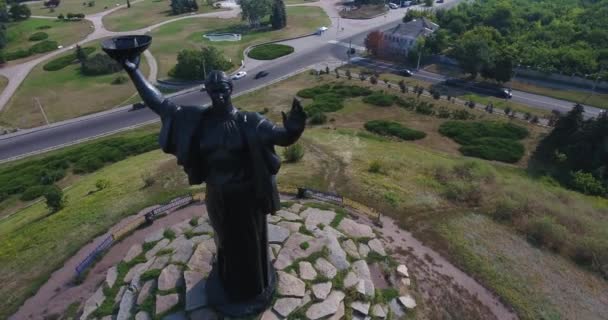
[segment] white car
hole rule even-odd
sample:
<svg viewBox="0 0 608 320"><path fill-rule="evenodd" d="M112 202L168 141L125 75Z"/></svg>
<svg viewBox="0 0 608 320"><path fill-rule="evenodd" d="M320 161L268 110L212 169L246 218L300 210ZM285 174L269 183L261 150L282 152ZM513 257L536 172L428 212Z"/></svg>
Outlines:
<svg viewBox="0 0 608 320"><path fill-rule="evenodd" d="M388 4L391 10L392 9L397 9L400 7L396 4L394 3L390 3Z"/></svg>
<svg viewBox="0 0 608 320"><path fill-rule="evenodd" d="M233 81L234 80L238 80L246 76L247 74L247 72L243 71L241 71L237 73L232 76Z"/></svg>

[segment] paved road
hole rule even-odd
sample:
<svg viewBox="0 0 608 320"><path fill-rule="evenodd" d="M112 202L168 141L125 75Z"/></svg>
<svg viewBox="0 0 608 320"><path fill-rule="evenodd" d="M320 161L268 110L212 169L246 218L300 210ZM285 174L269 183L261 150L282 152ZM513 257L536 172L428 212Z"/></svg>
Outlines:
<svg viewBox="0 0 608 320"><path fill-rule="evenodd" d="M568 101L548 97L515 90L512 92L513 96L511 101L536 108L550 111L554 110L558 110L563 113L567 112L572 109L575 103ZM396 72L402 68L397 65L391 63L375 61L368 59L362 59L354 58L351 63L374 69L389 72ZM450 77L434 73L423 70L413 72L415 78L433 83L441 83ZM596 117L604 110L589 106L585 106L585 113L587 117ZM483 89L480 88L471 90L472 91L485 90ZM359 43L354 40L353 39L352 44Z"/></svg>

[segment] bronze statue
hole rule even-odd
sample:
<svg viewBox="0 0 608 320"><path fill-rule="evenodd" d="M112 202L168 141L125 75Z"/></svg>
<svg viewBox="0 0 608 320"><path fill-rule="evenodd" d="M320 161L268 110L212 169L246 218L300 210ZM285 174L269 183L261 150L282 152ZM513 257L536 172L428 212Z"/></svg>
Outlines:
<svg viewBox="0 0 608 320"><path fill-rule="evenodd" d="M103 44L104 50L122 63L146 105L162 118L162 126L159 139L162 150L175 155L187 174L191 185L206 182L206 204L212 226L215 232L217 254L212 271L206 283L209 305L226 315L237 317L258 313L266 309L271 301L276 284L276 276L268 255L267 224L266 215L276 212L280 206L275 177L280 167L280 158L275 154L274 145L289 146L298 140L305 127L306 116L298 100L294 99L289 115L283 114L283 129L257 113L239 111L232 105L231 98L233 84L223 71L211 71L205 82L206 90L212 101L212 106L179 106L164 97L138 70L139 54L132 47L130 54L118 54L119 41L129 42L122 37ZM147 47L149 43L142 45L143 37L131 41L138 45Z"/></svg>

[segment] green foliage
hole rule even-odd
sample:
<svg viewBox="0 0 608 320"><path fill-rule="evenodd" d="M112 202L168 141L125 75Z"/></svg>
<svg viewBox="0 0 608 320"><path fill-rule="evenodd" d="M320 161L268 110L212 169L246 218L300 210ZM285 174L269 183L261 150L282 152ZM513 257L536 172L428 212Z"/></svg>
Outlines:
<svg viewBox="0 0 608 320"><path fill-rule="evenodd" d="M529 132L526 128L515 125L511 123L495 122L485 121L481 122L447 121L440 126L439 131L441 134L451 138L462 145L459 151L468 156L472 156L482 158L488 160L494 160L512 163L519 161L525 152L523 145L517 141L528 136Z"/></svg>
<svg viewBox="0 0 608 320"><path fill-rule="evenodd" d="M66 174L70 165L73 165L72 169L74 173L88 173L98 169L102 166L119 161L129 156L140 154L158 148L155 134L133 137L118 137L83 145L43 158L24 161L17 164L4 166L0 170L0 194L13 195L22 193L32 187L27 198L35 196L40 189L34 186L50 185L62 179Z"/></svg>
<svg viewBox="0 0 608 320"><path fill-rule="evenodd" d="M295 163L299 161L303 158L304 154L304 149L301 144L297 143L292 145L285 148L283 152L283 156L286 162L291 163Z"/></svg>
<svg viewBox="0 0 608 320"><path fill-rule="evenodd" d="M343 101L348 98L371 95L372 91L370 89L357 86L346 85L339 83L331 85L327 84L301 90L296 94L303 98L313 99L313 102L305 107L306 113L312 116L317 113L334 112L343 108Z"/></svg>
<svg viewBox="0 0 608 320"><path fill-rule="evenodd" d="M30 41L38 41L47 39L50 36L45 32L37 32L33 34L27 39Z"/></svg>
<svg viewBox="0 0 608 320"><path fill-rule="evenodd" d="M573 189L581 192L585 194L594 195L606 195L606 190L600 181L593 176L593 174L579 170L575 172L571 173L571 184Z"/></svg>
<svg viewBox="0 0 608 320"><path fill-rule="evenodd" d="M388 107L393 105L397 98L395 95L387 94L382 91L376 91L369 95L363 98L363 102L374 105L384 107Z"/></svg>
<svg viewBox="0 0 608 320"><path fill-rule="evenodd" d="M20 59L27 57L31 55L30 51L22 49L19 49L19 50L8 52L6 52L4 58L5 56L6 61L10 61Z"/></svg>
<svg viewBox="0 0 608 320"><path fill-rule="evenodd" d="M90 76L94 76L110 74L118 72L123 69L121 65L113 59L106 54L99 53L81 62L81 72L85 75Z"/></svg>
<svg viewBox="0 0 608 320"><path fill-rule="evenodd" d="M310 124L314 125L318 125L323 124L327 122L327 116L322 112L315 112L310 115L309 116L309 120Z"/></svg>
<svg viewBox="0 0 608 320"><path fill-rule="evenodd" d="M39 42L30 47L29 51L31 55L36 54L49 52L54 50L58 48L58 43L55 41L45 40L40 42Z"/></svg>
<svg viewBox="0 0 608 320"><path fill-rule="evenodd" d="M123 84L128 82L129 80L126 76L120 75L113 79L111 83L111 84L116 85L118 85Z"/></svg>
<svg viewBox="0 0 608 320"><path fill-rule="evenodd" d="M21 195L20 199L24 201L28 201L33 200L44 195L49 189L50 187L46 185L34 185L25 190Z"/></svg>
<svg viewBox="0 0 608 320"><path fill-rule="evenodd" d="M348 212L344 209L340 208L335 210L336 214L334 218L330 223L330 226L334 228L337 228L340 223L348 214Z"/></svg>
<svg viewBox="0 0 608 320"><path fill-rule="evenodd" d="M608 5L606 0L591 1L581 0L540 0L536 1L520 0L507 1L497 0L467 2L450 10L436 11L436 22L448 33L456 47L453 53L467 72L480 73L483 69L498 80L502 81L511 76L510 70L515 62L543 71L582 75L597 73L600 69L600 61L605 58L605 51L608 46L608 23L606 18Z"/></svg>
<svg viewBox="0 0 608 320"><path fill-rule="evenodd" d="M287 23L287 19L286 8L283 0L274 0L272 6L272 13L270 19L273 29L278 30L286 27Z"/></svg>
<svg viewBox="0 0 608 320"><path fill-rule="evenodd" d="M28 19L31 15L31 11L27 5L23 4L16 3L12 5L11 6L8 12L13 20L18 21L24 20Z"/></svg>
<svg viewBox="0 0 608 320"><path fill-rule="evenodd" d="M294 52L294 48L290 46L281 44L264 44L266 45L255 46L252 50L248 52L248 57L259 60L272 60L284 56L288 55Z"/></svg>
<svg viewBox="0 0 608 320"><path fill-rule="evenodd" d="M526 232L528 240L535 244L535 245L544 246L555 251L559 251L567 240L567 233L565 227L555 222L553 218L549 216L544 216L540 217L535 217L527 226Z"/></svg>
<svg viewBox="0 0 608 320"><path fill-rule="evenodd" d="M373 173L381 173L382 171L382 165L380 161L378 160L373 160L370 164L368 168L368 172Z"/></svg>
<svg viewBox="0 0 608 320"><path fill-rule="evenodd" d="M241 13L242 19L248 21L250 27L255 28L260 27L262 18L272 13L272 0L241 0L240 4L242 12Z"/></svg>
<svg viewBox="0 0 608 320"><path fill-rule="evenodd" d="M44 195L46 202L47 207L49 208L52 213L54 213L60 210L65 206L67 201L60 187L53 186L46 189Z"/></svg>
<svg viewBox="0 0 608 320"><path fill-rule="evenodd" d="M215 47L210 46L208 47L204 47L200 50L190 50L184 49L178 53L177 63L169 73L170 76L176 78L184 80L205 80L206 74L212 70L220 70L225 71L231 68L234 65L225 58L223 52Z"/></svg>
<svg viewBox="0 0 608 320"><path fill-rule="evenodd" d="M176 237L176 236L175 232L171 229L165 229L164 234L163 232L163 237L168 239L171 240L175 239Z"/></svg>
<svg viewBox="0 0 608 320"><path fill-rule="evenodd" d="M199 8L197 3L196 0L171 0L170 3L171 10L172 14L177 15L189 12L198 11Z"/></svg>
<svg viewBox="0 0 608 320"><path fill-rule="evenodd" d="M44 65L43 68L46 71L55 71L60 70L76 62L77 60L75 52L58 58L53 59ZM81 49L88 55L97 50L93 47L86 47Z"/></svg>
<svg viewBox="0 0 608 320"><path fill-rule="evenodd" d="M141 275L140 279L144 282L150 280L154 280L158 278L161 272L161 270L159 269L151 269L153 270L148 270Z"/></svg>
<svg viewBox="0 0 608 320"><path fill-rule="evenodd" d="M310 244L309 243L305 241L305 242L300 243L300 245L299 245L302 250L305 250L309 248L310 246Z"/></svg>
<svg viewBox="0 0 608 320"><path fill-rule="evenodd" d="M109 187L110 183L108 180L102 179L98 179L95 184L95 186L97 189L97 191L100 191Z"/></svg>
<svg viewBox="0 0 608 320"><path fill-rule="evenodd" d="M399 123L391 121L377 120L367 121L364 126L366 130L385 136L393 136L403 140L416 140L424 138L427 135L423 132L407 128Z"/></svg>
<svg viewBox="0 0 608 320"><path fill-rule="evenodd" d="M595 195L605 195L608 189L608 151L605 142L608 137L608 114L605 113L593 119L584 120L583 116L584 108L576 105L569 113L560 117L555 124L555 128L538 145L530 162L529 169L533 172L542 175L548 174L564 185L584 193Z"/></svg>

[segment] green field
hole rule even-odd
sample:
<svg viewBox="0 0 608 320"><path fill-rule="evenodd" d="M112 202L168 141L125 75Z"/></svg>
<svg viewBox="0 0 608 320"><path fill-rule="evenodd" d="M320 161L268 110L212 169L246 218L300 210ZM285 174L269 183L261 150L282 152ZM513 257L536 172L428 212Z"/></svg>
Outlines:
<svg viewBox="0 0 608 320"><path fill-rule="evenodd" d="M37 18L29 18L28 20L8 24L7 33L8 45L4 48L5 52L12 52L21 49L26 50L37 42L27 41L31 35L37 32L46 32L49 36L48 40L57 41L59 45L67 46L71 45L84 38L92 31L92 24L86 20L75 22L61 22L57 20L53 20ZM52 28L40 29L45 26L49 26ZM27 57L30 59L38 55ZM17 63L21 62L17 59Z"/></svg>
<svg viewBox="0 0 608 320"><path fill-rule="evenodd" d="M143 0L143 1L133 4L131 8L122 8L104 17L103 20L104 25L108 30L115 31L127 31L140 29L168 20L178 17L190 15L192 13L187 13L180 15L172 15L168 1L162 0ZM214 10L211 6L200 5L199 10L195 14L207 13Z"/></svg>
<svg viewBox="0 0 608 320"><path fill-rule="evenodd" d="M77 63L60 70L51 72L43 70L42 64L35 67L24 81L0 114L0 123L8 124L13 127L26 128L38 126L45 124L43 116L37 103L34 99L37 98L42 106L50 122L55 122L110 109L124 104L132 96L137 93L130 81L118 85L110 83L119 75L127 76L124 72L101 76L82 76ZM143 58L141 68L144 73L149 73L147 64ZM95 46L100 42L98 41L83 46ZM98 48L92 55L102 52Z"/></svg>
<svg viewBox="0 0 608 320"><path fill-rule="evenodd" d="M441 252L464 271L472 275L514 308L522 319L539 319L602 318L608 311L608 283L598 275L574 264L566 258L571 247L565 246L560 253L531 245L526 239L527 229L522 229L523 223L546 215L565 228L563 235L567 245L577 243L582 237L603 241L608 238L608 200L579 194L527 176L524 161L515 166L462 157L458 151L458 144L438 133L438 128L445 120L416 113L396 106L380 107L365 104L360 97L345 100L343 109L327 114L332 120L326 125L307 128L301 140L306 152L301 162L284 164L278 177L279 188L285 190L300 186L336 191L349 198L391 215L426 244ZM0 221L0 240L7 245L0 247L0 280L6 284L0 290L0 300L7 301L0 308L0 318L7 316L48 277L50 273L82 245L127 215L146 204L162 202L171 193L184 191L186 177L171 156L154 151L113 164L85 177L66 177L68 207L49 217L43 205L37 204ZM266 116L275 121L280 120L280 112L288 110L293 96L302 89L337 81L333 75L318 77L301 74L290 79L237 98L234 103L254 112L267 109ZM427 134L425 138L411 142L393 140L365 132L364 125L369 120L391 120ZM527 218L512 223L497 218L498 209L511 202L521 206ZM545 129L521 123L532 133L522 141L532 151ZM157 172L159 182L151 188L142 189L142 173ZM110 188L89 194L98 178L110 179ZM442 317L421 305L415 314L429 318ZM476 111L479 117L486 120L504 119ZM349 81L340 79L348 84L375 87L357 80ZM370 163L377 163L381 170L370 172ZM141 131L157 130L158 125ZM305 106L312 100L302 99Z"/></svg>
<svg viewBox="0 0 608 320"><path fill-rule="evenodd" d="M88 3L92 0L85 1L77 0L61 0L59 7L52 10L43 6L43 1L32 4L28 4L32 12L32 15L47 16L57 17L60 14L75 13L83 13L87 15L96 13L111 9L119 4L119 5L126 4L126 0L93 0L94 5L89 7Z"/></svg>
<svg viewBox="0 0 608 320"><path fill-rule="evenodd" d="M259 32L246 32L247 26L239 19L217 19L203 18L187 19L167 24L152 32L153 42L150 49L156 58L159 66L159 79L166 78L170 69L176 64L177 54L181 49L197 49L204 45L207 46L211 45L223 50L225 56L233 62L235 68L239 66L245 49L253 44L295 36L313 32L321 25L329 25L329 19L321 8L315 7L287 7L288 26L282 30ZM241 42L212 42L203 37L204 34L212 32L240 32L244 31Z"/></svg>

